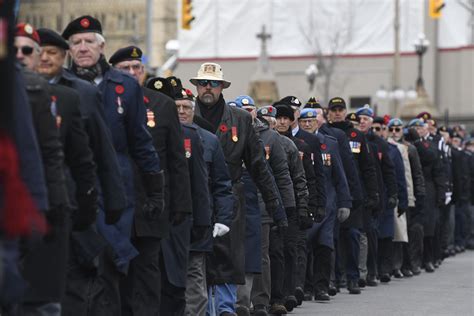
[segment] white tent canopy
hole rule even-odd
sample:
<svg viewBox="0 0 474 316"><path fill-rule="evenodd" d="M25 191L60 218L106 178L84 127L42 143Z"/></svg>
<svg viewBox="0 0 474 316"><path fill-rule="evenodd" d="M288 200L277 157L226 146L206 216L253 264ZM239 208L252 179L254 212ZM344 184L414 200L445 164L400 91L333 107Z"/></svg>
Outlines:
<svg viewBox="0 0 474 316"><path fill-rule="evenodd" d="M260 47L256 34L260 32L262 25L266 25L267 31L273 35L268 45L269 55L273 57L294 57L318 54L380 54L393 52L394 48L394 0L218 0L193 0L193 15L197 18L193 21L191 30L183 30L179 28L178 38L180 43L180 58L186 59L199 58L241 58L258 56ZM454 48L470 45L471 29L469 23L469 13L455 0L445 0L446 6L442 12L443 16L439 21L439 48ZM402 52L413 52L413 42L423 30L425 0L400 0L400 47Z"/></svg>

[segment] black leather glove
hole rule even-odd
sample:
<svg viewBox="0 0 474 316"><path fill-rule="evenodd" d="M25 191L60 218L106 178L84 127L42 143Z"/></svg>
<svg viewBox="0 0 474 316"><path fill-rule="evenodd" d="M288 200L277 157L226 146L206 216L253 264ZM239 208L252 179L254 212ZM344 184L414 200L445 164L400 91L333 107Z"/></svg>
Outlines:
<svg viewBox="0 0 474 316"><path fill-rule="evenodd" d="M280 219L276 224L276 230L283 236L285 235L288 228L288 223L287 219Z"/></svg>
<svg viewBox="0 0 474 316"><path fill-rule="evenodd" d="M172 219L172 224L173 226L177 226L183 223L186 219L188 214L186 213L180 212L176 212L178 213L175 213Z"/></svg>
<svg viewBox="0 0 474 316"><path fill-rule="evenodd" d="M372 210L377 207L379 206L380 199L378 194L375 194L375 195L367 197L366 204L367 209Z"/></svg>
<svg viewBox="0 0 474 316"><path fill-rule="evenodd" d="M287 218L291 217L292 216L296 213L296 208L294 207L287 207L286 209L285 207L285 212L287 216Z"/></svg>
<svg viewBox="0 0 474 316"><path fill-rule="evenodd" d="M398 217L402 216L404 214L409 210L405 208L398 207L397 211Z"/></svg>
<svg viewBox="0 0 474 316"><path fill-rule="evenodd" d="M326 215L326 209L324 207L318 206L320 207L316 207L316 209L314 213L313 214L314 218L314 222L318 223L322 222L322 221Z"/></svg>
<svg viewBox="0 0 474 316"><path fill-rule="evenodd" d="M142 208L142 211L148 219L155 219L159 217L163 211L165 206L164 195L164 188L165 184L164 173L165 172L161 171L157 173L151 173L143 174L143 183L147 197L147 198Z"/></svg>
<svg viewBox="0 0 474 316"><path fill-rule="evenodd" d="M110 210L105 210L105 223L108 225L112 225L118 222L120 219L122 215L123 211L122 209L115 210L113 209L108 209Z"/></svg>
<svg viewBox="0 0 474 316"><path fill-rule="evenodd" d="M390 198L389 196L387 203L387 207L388 209L392 209L396 207L398 203L398 201L397 196L391 196Z"/></svg>
<svg viewBox="0 0 474 316"><path fill-rule="evenodd" d="M265 201L265 206L267 211L269 215L269 216L273 217L275 213L278 208L279 206L280 208L280 203L278 199L276 199L269 201Z"/></svg>
<svg viewBox="0 0 474 316"><path fill-rule="evenodd" d="M91 225L95 222L97 215L98 211L97 198L97 194L96 189L92 188L84 194L80 194L76 197L78 208L73 214L73 231L83 231L87 229Z"/></svg>

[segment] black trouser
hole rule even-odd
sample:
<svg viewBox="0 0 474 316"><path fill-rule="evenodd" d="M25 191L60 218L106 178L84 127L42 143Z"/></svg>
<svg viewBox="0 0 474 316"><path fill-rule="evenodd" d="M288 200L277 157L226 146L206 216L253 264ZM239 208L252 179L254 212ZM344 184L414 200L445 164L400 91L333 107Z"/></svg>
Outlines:
<svg viewBox="0 0 474 316"><path fill-rule="evenodd" d="M421 267L423 256L423 245L424 229L421 220L422 219L421 214L416 208L413 207L409 209L407 220L408 238L409 242L407 246L406 244L404 248L405 248L404 261L403 268L413 270Z"/></svg>
<svg viewBox="0 0 474 316"><path fill-rule="evenodd" d="M307 293L313 293L314 291L314 256L313 249L312 247L308 247L307 251L306 266L305 276L304 287L304 292Z"/></svg>
<svg viewBox="0 0 474 316"><path fill-rule="evenodd" d="M433 243L434 237L432 236L425 236L423 240L423 263L433 263L434 257L434 247Z"/></svg>
<svg viewBox="0 0 474 316"><path fill-rule="evenodd" d="M317 244L313 246L313 252L314 256L313 261L313 265L314 277L313 281L315 291L323 291L328 292L330 278L331 268L331 257L332 249L326 246Z"/></svg>
<svg viewBox="0 0 474 316"><path fill-rule="evenodd" d="M85 268L78 263L78 258L71 252L68 269L68 273L66 293L62 301L62 315L80 316L89 315L93 316L114 315L121 315L121 302L119 288L119 281L121 277L113 261L113 252L111 248L107 247L104 253L100 255L99 262L99 276L94 268Z"/></svg>
<svg viewBox="0 0 474 316"><path fill-rule="evenodd" d="M383 239L378 239L378 269L379 275L388 274L390 274L393 265L392 262L392 251L393 245L392 238L381 238Z"/></svg>
<svg viewBox="0 0 474 316"><path fill-rule="evenodd" d="M404 245L408 244L407 243L403 242L393 242L393 247L392 266L392 270L400 270L403 264L404 259Z"/></svg>
<svg viewBox="0 0 474 316"><path fill-rule="evenodd" d="M151 237L138 237L131 240L133 244L140 254L131 261L128 274L120 283L120 290L122 298L122 315L132 315L137 316L158 315L160 310L160 301L161 279L159 263L160 249L160 239Z"/></svg>
<svg viewBox="0 0 474 316"><path fill-rule="evenodd" d="M161 290L160 315L165 316L179 316L184 315L186 303L185 296L186 287L178 287L174 285L169 281L164 262L163 257L162 251L160 251L159 260L160 263L159 268L161 272Z"/></svg>
<svg viewBox="0 0 474 316"><path fill-rule="evenodd" d="M283 240L284 236L278 231L276 226L273 226L270 231L270 245L269 249L270 257L271 283L271 293L270 304L276 303L280 304L284 303L283 287L285 274L285 262L283 246Z"/></svg>
<svg viewBox="0 0 474 316"><path fill-rule="evenodd" d="M294 295L296 287L296 280L297 248L297 244L299 229L299 225L298 216L295 211L295 213L288 216L288 228L286 233L284 237L284 272L285 270L284 276L283 295L286 296Z"/></svg>
<svg viewBox="0 0 474 316"><path fill-rule="evenodd" d="M349 227L345 227L340 229L339 248L339 264L341 271L345 271L346 280L359 281L359 265L360 243L360 233L358 229Z"/></svg>
<svg viewBox="0 0 474 316"><path fill-rule="evenodd" d="M304 288L305 279L306 275L307 259L307 251L308 253L307 244L307 234L306 230L299 230L298 233L297 243L296 247L297 251L296 274L296 287Z"/></svg>
<svg viewBox="0 0 474 316"><path fill-rule="evenodd" d="M378 242L378 235L377 230L375 226L375 219L371 218L369 223L364 229L366 233L367 239L367 245L368 249L367 254L367 275L375 277L377 274L377 269L378 247L379 249Z"/></svg>
<svg viewBox="0 0 474 316"><path fill-rule="evenodd" d="M451 204L445 206L440 208L440 216L439 223L440 227L439 236L439 244L442 251L447 249L449 245L450 229Z"/></svg>

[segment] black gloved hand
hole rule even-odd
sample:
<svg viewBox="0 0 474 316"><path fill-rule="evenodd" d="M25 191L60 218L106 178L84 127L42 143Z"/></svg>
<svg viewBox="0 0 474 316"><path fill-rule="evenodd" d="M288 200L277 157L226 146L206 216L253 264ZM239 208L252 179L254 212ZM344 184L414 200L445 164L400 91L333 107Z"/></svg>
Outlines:
<svg viewBox="0 0 474 316"><path fill-rule="evenodd" d="M299 225L300 230L304 230L308 229L312 227L314 223L314 218L313 220L312 214L308 214L305 216L300 216L300 220Z"/></svg>
<svg viewBox="0 0 474 316"><path fill-rule="evenodd" d="M425 196L416 196L415 205L415 206L419 211L423 210L424 206L424 204Z"/></svg>
<svg viewBox="0 0 474 316"><path fill-rule="evenodd" d="M157 173L151 173L143 174L143 183L147 197L147 198L142 208L142 211L148 219L155 219L160 216L164 209L164 189L165 183L164 174L163 170Z"/></svg>
<svg viewBox="0 0 474 316"><path fill-rule="evenodd" d="M97 198L97 194L96 189L92 188L84 194L80 194L76 197L78 208L73 214L73 231L83 231L87 229L91 225L95 222L97 215L98 211Z"/></svg>
<svg viewBox="0 0 474 316"><path fill-rule="evenodd" d="M405 208L398 207L397 211L398 217L402 216L404 214L409 210Z"/></svg>
<svg viewBox="0 0 474 316"><path fill-rule="evenodd" d="M172 224L173 226L177 226L183 223L186 219L188 214L186 213L180 212L176 212L178 213L175 213L172 219Z"/></svg>
<svg viewBox="0 0 474 316"><path fill-rule="evenodd" d="M269 215L269 216L273 217L276 211L280 206L280 203L278 199L273 199L275 200L265 201L265 207Z"/></svg>
<svg viewBox="0 0 474 316"><path fill-rule="evenodd" d="M280 219L276 224L276 228L281 235L284 236L286 233L287 228L288 230L288 223L287 219Z"/></svg>
<svg viewBox="0 0 474 316"><path fill-rule="evenodd" d="M390 198L389 196L387 203L387 207L388 209L392 209L396 207L398 203L398 201L397 196L391 196Z"/></svg>
<svg viewBox="0 0 474 316"><path fill-rule="evenodd" d="M318 223L322 222L322 221L326 215L326 209L323 207L319 206L319 208L318 206L313 214L314 218L314 222Z"/></svg>
<svg viewBox="0 0 474 316"><path fill-rule="evenodd" d="M285 207L285 212L287 216L287 218L291 217L292 215L296 213L296 207L287 207L286 209Z"/></svg>
<svg viewBox="0 0 474 316"><path fill-rule="evenodd" d="M105 223L108 225L112 225L118 222L120 219L122 215L123 211L123 209L113 210L115 209L108 209L110 210L105 210Z"/></svg>
<svg viewBox="0 0 474 316"><path fill-rule="evenodd" d="M366 204L367 209L372 210L377 207L379 206L380 199L378 194L377 194L367 197Z"/></svg>

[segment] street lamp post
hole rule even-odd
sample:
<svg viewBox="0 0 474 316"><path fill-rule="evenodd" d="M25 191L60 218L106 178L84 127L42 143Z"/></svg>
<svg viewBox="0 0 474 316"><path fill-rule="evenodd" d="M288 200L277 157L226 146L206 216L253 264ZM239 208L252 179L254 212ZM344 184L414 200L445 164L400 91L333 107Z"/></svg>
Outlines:
<svg viewBox="0 0 474 316"><path fill-rule="evenodd" d="M418 77L416 83L417 91L424 88L424 83L422 73L422 69L423 65L422 61L423 59L423 55L426 53L429 46L429 42L426 38L424 33L420 33L417 40L414 42L415 50L415 51L418 56Z"/></svg>

